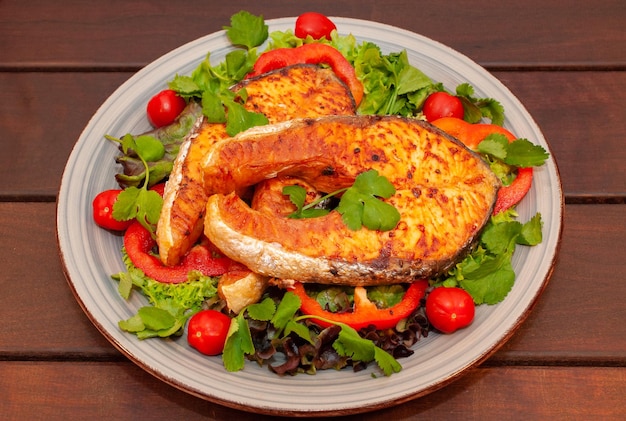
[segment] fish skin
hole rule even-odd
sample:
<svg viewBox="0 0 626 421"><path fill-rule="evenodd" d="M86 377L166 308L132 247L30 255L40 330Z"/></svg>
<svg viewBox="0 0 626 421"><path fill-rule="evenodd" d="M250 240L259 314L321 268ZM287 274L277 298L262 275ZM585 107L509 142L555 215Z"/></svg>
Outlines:
<svg viewBox="0 0 626 421"><path fill-rule="evenodd" d="M257 128L215 145L204 159L205 185L215 193L208 198L205 221L205 234L222 252L255 272L268 276L305 282L362 286L401 283L436 276L448 270L471 250L491 215L500 182L483 160L458 141L426 122L391 116L334 116L315 119L303 119ZM330 192L352 185L357 175L373 168L395 185L396 194L385 200L399 210L402 218L394 230L383 232L364 228L356 231L348 229L336 210L323 217L308 219L289 219L271 212L260 212L250 208L235 192L243 187L254 185L268 178L288 176L300 178L322 192Z"/></svg>
<svg viewBox="0 0 626 421"><path fill-rule="evenodd" d="M156 232L160 258L165 265L176 265L180 259L202 235L205 207L210 191L205 188L201 163L203 157L214 144L229 137L223 124L205 122L183 142L164 192L164 201ZM231 88L235 91L245 88L247 92L246 109L264 114L271 124L295 118L312 117L334 114L355 114L356 105L348 87L330 70L307 64L290 66L248 79Z"/></svg>

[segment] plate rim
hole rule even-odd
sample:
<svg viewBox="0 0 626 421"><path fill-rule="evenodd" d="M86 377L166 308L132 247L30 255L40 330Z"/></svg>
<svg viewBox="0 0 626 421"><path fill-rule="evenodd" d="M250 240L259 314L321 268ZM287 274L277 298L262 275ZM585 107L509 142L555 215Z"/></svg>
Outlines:
<svg viewBox="0 0 626 421"><path fill-rule="evenodd" d="M557 192L551 191L553 201L558 202L558 226L557 239L553 250L549 250L551 257L543 280L520 316L508 328L495 343L475 356L473 360L455 372L449 374L439 382L417 391L410 391L404 394L398 394L388 399L376 401L370 405L353 406L338 404L329 405L324 409L315 410L286 408L276 408L259 404L252 405L218 396L196 389L165 373L136 355L126 341L120 339L110 331L94 313L86 301L72 274L71 257L67 254L69 238L64 238L63 228L68 215L65 203L69 194L67 187L71 171L70 164L74 163L80 152L78 148L87 141L85 135L87 131L106 110L115 97L132 85L146 73L153 71L170 58L194 46L202 45L214 39L224 38L225 31L218 31L189 42L163 55L133 75L115 90L103 103L89 121L74 146L64 170L57 202L57 241L64 274L72 292L81 307L92 323L119 351L144 370L168 384L191 395L239 410L260 412L273 415L309 415L319 416L355 414L390 407L423 396L446 386L489 357L505 344L529 315L547 286L552 275L561 243L563 210L564 204L559 172L553 155L540 129L526 109L504 84L467 56L437 41L408 30L382 23L359 19L339 17L331 17L338 27L374 26L381 30L387 30L406 37L421 40L486 73L488 79L497 84L518 107L525 119L549 150L551 170L558 181ZM295 22L295 16L266 20L271 32L277 27ZM366 38L356 34L357 39ZM133 336L129 341L138 341Z"/></svg>

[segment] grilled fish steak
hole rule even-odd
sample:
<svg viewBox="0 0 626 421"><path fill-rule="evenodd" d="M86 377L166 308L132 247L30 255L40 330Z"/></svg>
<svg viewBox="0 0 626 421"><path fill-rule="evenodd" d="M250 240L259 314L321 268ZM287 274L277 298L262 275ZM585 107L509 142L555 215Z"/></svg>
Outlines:
<svg viewBox="0 0 626 421"><path fill-rule="evenodd" d="M157 240L161 260L167 265L175 265L199 238L203 230L203 220L206 202L210 191L206 190L203 183L203 173L200 163L203 157L216 142L229 138L224 124L202 122L200 127L188 135L181 147L165 189L163 207L157 226ZM233 87L234 92L245 87L247 94L246 109L264 114L271 123L289 120L293 118L314 117L336 114L354 114L356 109L354 100L348 88L331 70L312 65L294 65L248 79Z"/></svg>
<svg viewBox="0 0 626 421"><path fill-rule="evenodd" d="M492 212L500 182L483 160L457 140L423 121L391 116L333 116L314 119L303 119L252 129L228 141L216 144L208 153L203 164L207 191L214 193L208 198L204 228L205 235L225 254L256 272L270 277L328 284L369 285L401 283L435 276L449 269L470 251ZM385 200L399 210L401 219L394 230L383 232L364 228L354 231L346 227L339 212L333 211L323 217L308 219L291 219L271 211L258 211L249 207L235 192L242 187L254 185L268 178L288 176L302 179L321 192L330 192L352 185L357 175L373 168L395 185L396 194Z"/></svg>

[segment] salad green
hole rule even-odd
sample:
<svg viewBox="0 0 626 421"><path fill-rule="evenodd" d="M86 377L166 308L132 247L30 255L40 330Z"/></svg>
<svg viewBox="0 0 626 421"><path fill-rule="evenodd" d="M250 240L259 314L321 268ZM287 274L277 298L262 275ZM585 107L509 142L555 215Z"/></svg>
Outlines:
<svg viewBox="0 0 626 421"><path fill-rule="evenodd" d="M252 68L259 54L257 48L269 39L268 49L298 46L314 40L296 38L290 30L270 33L262 18L241 11L231 19L231 26L224 28L233 45L240 47L227 54L224 61L214 66L210 63L210 52L189 76L176 75L168 86L185 98L198 100L208 121L225 123L230 136L256 125L268 124L266 117L243 108L246 97L245 88L233 93L231 87L241 81ZM333 32L332 40L315 41L327 43L339 50L355 68L365 90L365 96L358 109L359 114L394 114L419 118L422 105L430 93L445 89L408 62L406 51L384 55L378 46L370 42L358 43L354 35L340 36ZM514 208L491 217L475 250L446 274L430 281L433 286L458 286L469 292L476 304L496 304L504 299L513 285L516 276L510 263L517 244L531 246L541 242L541 215L537 214L526 223L517 222ZM200 276L184 284L169 285L150 280L124 256L127 272L115 275L121 296L127 299L132 289L137 289L149 299L150 306L142 307L134 317L120 322L120 328L137 335L139 339L180 335L187 319L196 311L217 304L217 279ZM246 357L256 353L251 324L269 323L266 333L272 340L293 334L308 343L317 342L327 333L314 331L303 323L308 317L298 315L299 298L287 291L279 298L269 297L244 309L232 321L223 356L224 365L228 371L241 370ZM373 229L385 229L400 216L387 208L380 209L378 197L389 197L393 192L372 174L372 178L356 186L339 208L348 226L357 229L364 225ZM515 167L542 165L548 156L544 149L523 139L509 143L504 136L494 135L481 142L479 149L506 185ZM395 359L371 340L362 338L354 329L344 325L335 325L332 347L340 356L362 362L376 361L386 376L402 368ZM504 109L495 99L475 98L473 89L467 82L456 87L456 94L462 98L467 120L473 123L485 118L497 125L504 122ZM149 162L162 161L166 153L153 145L153 141L131 136L119 140L125 150L134 149L145 166L144 180L150 180ZM131 186L126 203L118 212L129 218L140 215L151 224L154 220L155 204L143 197L139 187ZM283 191L298 208L293 217L315 216L321 211L304 206L302 191L291 187ZM321 300L343 307L351 300L349 294L332 288L318 294ZM396 287L373 289L372 296L388 303L401 296ZM368 218L367 206L373 204L377 210L374 214L383 218Z"/></svg>

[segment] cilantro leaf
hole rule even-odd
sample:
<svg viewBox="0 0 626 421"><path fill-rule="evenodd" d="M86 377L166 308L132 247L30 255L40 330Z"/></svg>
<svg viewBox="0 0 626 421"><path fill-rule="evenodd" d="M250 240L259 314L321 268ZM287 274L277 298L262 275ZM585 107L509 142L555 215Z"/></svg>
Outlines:
<svg viewBox="0 0 626 421"><path fill-rule="evenodd" d="M336 210L342 214L342 218L345 224L352 230L357 230L361 228L361 225L365 225L368 229L386 231L394 229L400 219L400 215L397 209L393 206L380 200L378 197L389 198L395 193L395 188L385 176L380 176L376 170L369 170L357 176L352 187L348 188L342 197Z"/></svg>
<svg viewBox="0 0 626 421"><path fill-rule="evenodd" d="M266 116L262 114L249 111L242 105L235 101L227 100L223 100L224 103L227 109L227 114L226 131L231 137L254 126L267 125L269 122Z"/></svg>
<svg viewBox="0 0 626 421"><path fill-rule="evenodd" d="M540 166L544 164L549 155L543 147L532 143L526 139L517 139L510 143L503 134L491 134L481 141L477 147L478 152L491 156L502 161L506 164L518 167L525 167Z"/></svg>
<svg viewBox="0 0 626 421"><path fill-rule="evenodd" d="M517 139L509 144L506 158L504 159L505 163L519 167L524 167L539 166L543 164L549 156L546 150L541 145L536 145L525 139Z"/></svg>
<svg viewBox="0 0 626 421"><path fill-rule="evenodd" d="M471 295L477 305L484 304L495 304L503 300L505 296L509 293L514 283L515 278L515 274L512 268L510 254L502 254L495 257L489 257L482 261L480 265L473 270L464 270L464 279L459 282L459 285Z"/></svg>
<svg viewBox="0 0 626 421"><path fill-rule="evenodd" d="M293 318L298 309L300 308L301 302L298 296L292 292L287 291L278 305L275 313L271 319L271 323L279 330L286 329L286 327ZM307 335L308 339L310 341L310 335ZM299 329L292 326L292 329Z"/></svg>
<svg viewBox="0 0 626 421"><path fill-rule="evenodd" d="M481 141L477 147L478 152L492 156L503 161L507 158L509 141L503 134L489 134L485 139Z"/></svg>
<svg viewBox="0 0 626 421"><path fill-rule="evenodd" d="M306 325L296 322L290 319L287 322L284 327L284 336L290 335L292 332L302 339L312 344L315 344L311 337L311 333L309 329Z"/></svg>
<svg viewBox="0 0 626 421"><path fill-rule="evenodd" d="M339 324L341 327L338 337L333 344L333 348L342 356L347 356L358 361L369 362L375 359L375 346L373 342L360 337L356 330L344 324Z"/></svg>
<svg viewBox="0 0 626 421"><path fill-rule="evenodd" d="M340 323L338 324L341 328L338 337L333 343L333 347L340 356L346 356L356 361L370 362L375 360L386 376L399 372L402 368L400 364L396 361L394 357L382 349L378 347L370 340L361 337L356 330L344 324Z"/></svg>
<svg viewBox="0 0 626 421"><path fill-rule="evenodd" d="M522 245L533 246L538 244L542 242L542 225L543 225L540 214L536 214L527 222L523 225L520 234L517 238L517 243Z"/></svg>
<svg viewBox="0 0 626 421"><path fill-rule="evenodd" d="M222 28L226 30L227 36L234 45L244 46L249 49L259 46L267 39L269 34L268 27L264 21L263 16L256 16L246 11L240 11L232 16L230 20L231 26L226 26Z"/></svg>
<svg viewBox="0 0 626 421"><path fill-rule="evenodd" d="M401 372L402 368L401 364L390 354L381 348L376 346L374 350L374 358L378 365L383 371L386 376L390 376L391 374Z"/></svg>
<svg viewBox="0 0 626 421"><path fill-rule="evenodd" d="M120 193L116 202L114 203L112 215L115 219L122 221L136 219L152 233L159 219L163 201L162 197L155 191L131 186L126 188Z"/></svg>
<svg viewBox="0 0 626 421"><path fill-rule="evenodd" d="M222 356L223 363L226 370L230 372L234 372L243 369L245 364L245 355L253 354L255 350L248 323L244 316L243 310L238 316L232 319L227 336Z"/></svg>
<svg viewBox="0 0 626 421"><path fill-rule="evenodd" d="M247 307L246 308L250 317L256 320L261 321L268 321L272 319L276 310L276 307L273 300L268 297L262 301L258 303L252 304Z"/></svg>
<svg viewBox="0 0 626 421"><path fill-rule="evenodd" d="M504 122L504 108L499 102L491 98L475 98L474 88L468 83L463 83L457 86L456 91L457 96L461 98L464 108L465 114L464 119L471 123L476 123L483 117L490 119L492 124L499 125L501 126Z"/></svg>

